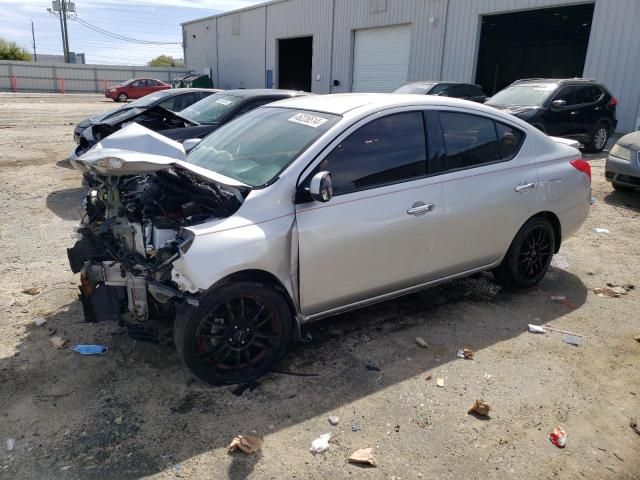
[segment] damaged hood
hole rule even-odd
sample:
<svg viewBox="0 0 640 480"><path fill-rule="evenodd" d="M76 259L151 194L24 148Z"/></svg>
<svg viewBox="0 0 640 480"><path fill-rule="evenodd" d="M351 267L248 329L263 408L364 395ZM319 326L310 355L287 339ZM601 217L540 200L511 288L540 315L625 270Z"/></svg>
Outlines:
<svg viewBox="0 0 640 480"><path fill-rule="evenodd" d="M250 187L245 184L217 173L191 164L186 161L187 157L183 145L136 123L132 123L109 136L97 144L90 150L76 159L77 164L85 170L99 175L116 177L141 175L171 168L187 170L202 178L233 187Z"/></svg>
<svg viewBox="0 0 640 480"><path fill-rule="evenodd" d="M117 126L123 123L128 122L135 121L135 118L142 114L149 113L154 113L171 118L175 118L195 125L196 123L160 106L157 105L152 107L132 107L124 108L109 112L101 118L97 119L92 119L92 124L96 125L100 124L112 126Z"/></svg>

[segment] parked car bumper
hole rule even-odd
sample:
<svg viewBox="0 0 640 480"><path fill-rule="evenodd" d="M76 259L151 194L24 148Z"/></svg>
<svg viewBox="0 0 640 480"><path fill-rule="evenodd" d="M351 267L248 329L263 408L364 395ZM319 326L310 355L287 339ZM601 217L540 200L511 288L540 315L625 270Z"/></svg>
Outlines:
<svg viewBox="0 0 640 480"><path fill-rule="evenodd" d="M108 90L105 90L104 94L106 98L113 99L115 99L117 96L118 92L112 92Z"/></svg>
<svg viewBox="0 0 640 480"><path fill-rule="evenodd" d="M620 185L636 188L640 188L640 156L637 152L633 152L634 154L630 162L610 155L608 157L605 166L605 179L610 182L613 182Z"/></svg>

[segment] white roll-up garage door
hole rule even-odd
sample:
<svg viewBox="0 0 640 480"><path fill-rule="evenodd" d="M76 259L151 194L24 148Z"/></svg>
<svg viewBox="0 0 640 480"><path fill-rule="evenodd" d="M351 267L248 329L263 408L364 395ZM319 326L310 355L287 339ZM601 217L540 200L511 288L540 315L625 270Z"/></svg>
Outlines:
<svg viewBox="0 0 640 480"><path fill-rule="evenodd" d="M407 82L408 74L411 33L410 25L358 30L355 33L352 92L391 92Z"/></svg>

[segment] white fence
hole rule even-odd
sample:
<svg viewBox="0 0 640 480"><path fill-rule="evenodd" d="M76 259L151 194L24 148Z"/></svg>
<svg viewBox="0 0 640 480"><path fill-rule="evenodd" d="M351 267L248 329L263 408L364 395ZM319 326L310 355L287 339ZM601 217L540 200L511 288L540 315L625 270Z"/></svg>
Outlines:
<svg viewBox="0 0 640 480"><path fill-rule="evenodd" d="M103 92L107 86L121 83L126 80L138 77L146 77L168 82L179 76L189 73L185 68L170 68L99 65L69 64L48 64L14 61L0 61L0 91L19 92L98 93Z"/></svg>

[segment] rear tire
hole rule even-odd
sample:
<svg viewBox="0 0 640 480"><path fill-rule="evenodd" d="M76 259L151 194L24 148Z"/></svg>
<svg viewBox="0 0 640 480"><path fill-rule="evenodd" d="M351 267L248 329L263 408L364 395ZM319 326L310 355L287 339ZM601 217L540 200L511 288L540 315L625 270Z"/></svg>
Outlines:
<svg viewBox="0 0 640 480"><path fill-rule="evenodd" d="M589 144L585 146L585 151L592 153L598 153L602 151L605 147L609 138L609 130L606 124L601 122L596 125L594 130L591 135L591 139Z"/></svg>
<svg viewBox="0 0 640 480"><path fill-rule="evenodd" d="M292 313L284 296L269 286L253 282L239 281L221 286L204 294L197 308L190 308L183 314L177 317L174 324L174 342L180 357L195 376L212 385L229 385L248 382L269 372L284 355L291 339L292 325Z"/></svg>
<svg viewBox="0 0 640 480"><path fill-rule="evenodd" d="M529 288L538 284L547 272L553 256L555 245L555 230L549 221L542 217L534 217L525 223L515 237L501 264L493 270L493 274L499 284L505 289L514 290Z"/></svg>

